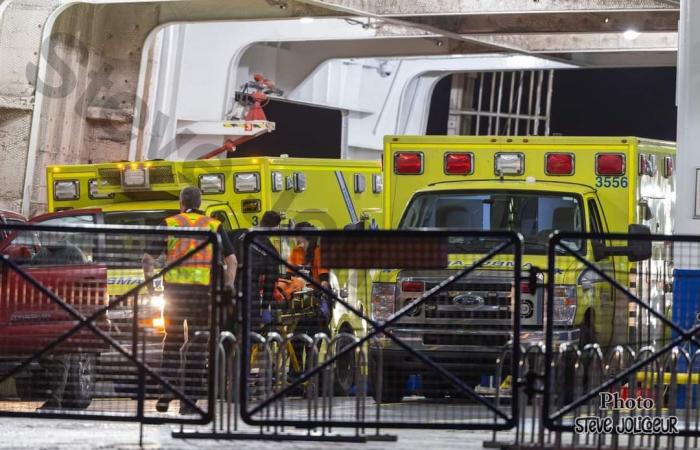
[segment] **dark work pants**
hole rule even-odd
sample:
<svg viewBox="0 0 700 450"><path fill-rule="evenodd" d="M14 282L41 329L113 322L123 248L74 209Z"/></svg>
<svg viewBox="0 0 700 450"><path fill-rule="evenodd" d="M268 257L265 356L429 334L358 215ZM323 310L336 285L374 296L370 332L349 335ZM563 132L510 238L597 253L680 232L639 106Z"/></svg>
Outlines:
<svg viewBox="0 0 700 450"><path fill-rule="evenodd" d="M166 380L175 386L182 388L182 376L184 376L184 391L187 396L194 399L206 397L206 390L203 382L206 375L205 368L208 344L207 337L194 338L197 331L209 331L210 303L210 288L207 286L166 284L164 292L165 301L164 314L166 335L163 344L163 357L161 373ZM186 361L183 374L181 370L181 350L186 341L190 341L186 353L182 354Z"/></svg>

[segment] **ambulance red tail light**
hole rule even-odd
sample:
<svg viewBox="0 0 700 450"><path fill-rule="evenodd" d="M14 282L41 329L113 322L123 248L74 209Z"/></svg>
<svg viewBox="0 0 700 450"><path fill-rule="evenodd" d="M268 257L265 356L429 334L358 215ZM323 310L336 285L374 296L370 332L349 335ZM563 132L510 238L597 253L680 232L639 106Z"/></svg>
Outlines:
<svg viewBox="0 0 700 450"><path fill-rule="evenodd" d="M549 153L544 157L546 158L545 171L547 175L574 175L574 155L570 153Z"/></svg>
<svg viewBox="0 0 700 450"><path fill-rule="evenodd" d="M530 294L530 283L526 281L525 282L521 282L520 286L521 294Z"/></svg>
<svg viewBox="0 0 700 450"><path fill-rule="evenodd" d="M473 173L473 153L446 153L444 160L444 172L447 174L469 175Z"/></svg>
<svg viewBox="0 0 700 450"><path fill-rule="evenodd" d="M595 167L597 175L603 175L614 176L623 175L625 172L625 158L623 154L615 153L603 153L596 155L596 160Z"/></svg>
<svg viewBox="0 0 700 450"><path fill-rule="evenodd" d="M423 154L419 152L397 152L394 157L394 165L395 173L400 174L421 174L423 171Z"/></svg>
<svg viewBox="0 0 700 450"><path fill-rule="evenodd" d="M425 286L423 282L419 281L404 281L402 282L401 283L401 291L404 292L423 292L425 288Z"/></svg>

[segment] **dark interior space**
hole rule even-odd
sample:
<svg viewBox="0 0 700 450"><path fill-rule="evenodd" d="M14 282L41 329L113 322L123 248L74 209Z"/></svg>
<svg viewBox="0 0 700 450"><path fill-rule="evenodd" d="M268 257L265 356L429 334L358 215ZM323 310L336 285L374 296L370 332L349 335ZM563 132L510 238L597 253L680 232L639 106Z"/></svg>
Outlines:
<svg viewBox="0 0 700 450"><path fill-rule="evenodd" d="M677 110L675 104L676 69L665 68L654 68L577 70L562 70L556 72L554 80L554 92L552 100L552 132L564 135L628 135L676 141Z"/></svg>
<svg viewBox="0 0 700 450"><path fill-rule="evenodd" d="M555 73L553 90L551 134L590 136L627 135L675 141L677 114L675 103L676 70L672 67L657 68L560 70ZM427 130L427 134L446 134L451 77L445 77L437 85L433 93Z"/></svg>
<svg viewBox="0 0 700 450"><path fill-rule="evenodd" d="M452 76L446 76L437 83L433 92L431 100L431 107L429 112L426 135L443 135L447 134L447 130L449 110L450 91L452 80Z"/></svg>
<svg viewBox="0 0 700 450"><path fill-rule="evenodd" d="M235 157L259 156L277 156L281 154L287 154L292 157L340 158L341 111L278 101L270 101L264 109L267 119L276 123L276 131L259 137L239 146L234 154Z"/></svg>

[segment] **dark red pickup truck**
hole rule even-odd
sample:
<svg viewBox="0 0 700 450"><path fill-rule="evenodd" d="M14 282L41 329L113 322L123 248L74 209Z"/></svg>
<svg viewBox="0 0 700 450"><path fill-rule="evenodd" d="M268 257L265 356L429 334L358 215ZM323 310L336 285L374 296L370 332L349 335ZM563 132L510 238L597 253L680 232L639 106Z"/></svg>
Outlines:
<svg viewBox="0 0 700 450"><path fill-rule="evenodd" d="M31 277L83 315L88 316L107 304L108 300L106 266L90 262L79 250L69 248L69 244L60 237L61 232L53 233L51 239L41 240L42 232L3 230L2 225L26 222L23 216L0 210L0 251L5 258L18 265L23 273ZM79 323L78 321L7 263L0 265L0 380L23 361L45 348ZM62 403L64 407L84 408L89 405L94 394L97 359L107 344L86 326L81 330L33 362L13 377L17 396L23 400L46 400L55 384L56 371L52 368L59 359L69 366ZM93 323L104 331L109 331L108 320L103 315Z"/></svg>

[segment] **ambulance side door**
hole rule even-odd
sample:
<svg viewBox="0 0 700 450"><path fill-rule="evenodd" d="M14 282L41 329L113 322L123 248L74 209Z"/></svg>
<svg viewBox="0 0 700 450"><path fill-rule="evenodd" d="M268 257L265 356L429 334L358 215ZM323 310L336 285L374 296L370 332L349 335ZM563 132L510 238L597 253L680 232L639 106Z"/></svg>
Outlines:
<svg viewBox="0 0 700 450"><path fill-rule="evenodd" d="M239 223L235 214L232 210L228 205L217 205L207 209L206 214L222 223L223 230L227 231L231 231L240 228Z"/></svg>

